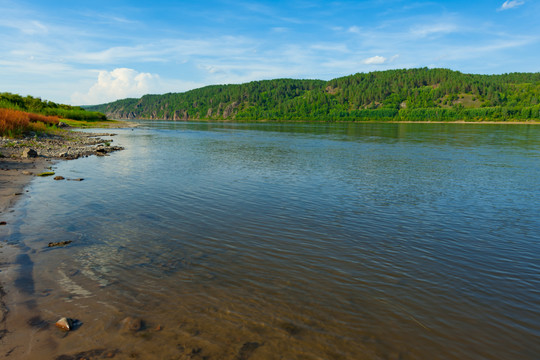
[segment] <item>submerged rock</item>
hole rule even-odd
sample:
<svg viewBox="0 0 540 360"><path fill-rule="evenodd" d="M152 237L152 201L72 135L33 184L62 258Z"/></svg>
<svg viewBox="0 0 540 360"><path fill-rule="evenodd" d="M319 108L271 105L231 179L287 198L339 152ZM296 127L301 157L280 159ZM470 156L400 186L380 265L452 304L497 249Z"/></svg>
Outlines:
<svg viewBox="0 0 540 360"><path fill-rule="evenodd" d="M48 247L63 246L67 245L73 242L70 239L69 241L55 242L57 243L53 242L49 242L48 244Z"/></svg>
<svg viewBox="0 0 540 360"><path fill-rule="evenodd" d="M121 321L121 330L123 331L136 332L142 329L143 327L143 321L139 318L127 317Z"/></svg>
<svg viewBox="0 0 540 360"><path fill-rule="evenodd" d="M69 318L63 317L55 323L55 326L65 331L69 331L73 329L73 320Z"/></svg>

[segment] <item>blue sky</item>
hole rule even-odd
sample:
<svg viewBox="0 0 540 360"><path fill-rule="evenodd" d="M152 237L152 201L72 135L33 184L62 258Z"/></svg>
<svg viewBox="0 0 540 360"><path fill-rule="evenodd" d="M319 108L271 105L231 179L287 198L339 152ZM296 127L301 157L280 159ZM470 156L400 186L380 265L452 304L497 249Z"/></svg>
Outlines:
<svg viewBox="0 0 540 360"><path fill-rule="evenodd" d="M389 0L359 1L322 1L318 0L266 1L219 0L209 1L152 1L102 0L84 1L0 0L0 91L29 95L57 102L80 105L103 103L126 97L138 97L148 93L181 92L206 85L236 83L275 78L306 78L326 80L359 72L419 67L442 67L467 73L491 74L540 71L540 0L451 1L411 1Z"/></svg>

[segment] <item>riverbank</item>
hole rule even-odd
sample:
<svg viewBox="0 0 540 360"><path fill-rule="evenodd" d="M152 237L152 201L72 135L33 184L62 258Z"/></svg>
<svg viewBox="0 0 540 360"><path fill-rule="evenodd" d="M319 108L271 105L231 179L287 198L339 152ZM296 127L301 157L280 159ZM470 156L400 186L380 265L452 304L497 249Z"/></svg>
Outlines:
<svg viewBox="0 0 540 360"><path fill-rule="evenodd" d="M60 160L70 160L93 155L104 156L111 152L124 149L121 147L112 145L114 134L106 133L86 133L69 130L63 130L36 136L28 136L20 139L0 138L0 218L14 203L23 192L25 187L33 177L41 174L51 167L54 162Z"/></svg>
<svg viewBox="0 0 540 360"><path fill-rule="evenodd" d="M59 130L54 132L15 139L7 138L0 138L0 228L9 227L8 213L22 195L29 191L24 189L35 176L43 176L47 173L54 177L54 172L50 170L56 162L63 160L71 160L83 157L93 156L105 156L114 151L122 151L123 147L112 145L114 134L108 133L97 133L79 132L71 130ZM8 309L5 298L6 294L2 283L0 283L0 340L8 333L7 321ZM2 263L7 264L16 263L13 249L0 245L2 249ZM13 266L3 267L4 277L2 282L6 281L5 277L9 277L13 270ZM9 229L4 229L3 233L9 233ZM83 180L81 179L66 179L70 180Z"/></svg>
<svg viewBox="0 0 540 360"><path fill-rule="evenodd" d="M466 120L446 121L438 121L424 120L420 121L408 120L388 120L384 121L378 120L334 120L330 121L320 120L302 120L298 119L292 120L277 120L261 119L255 120L233 119L190 119L188 120L174 120L175 122L182 123L231 123L246 124L261 123L284 124L293 124L297 123L304 124L328 124L341 123L360 124L367 123L410 124L468 124L505 125L509 124L516 125L540 125L540 121L536 120L525 121L523 120L494 121L483 120L483 121ZM166 119L154 119L139 118L135 119L118 119L115 121L173 121Z"/></svg>

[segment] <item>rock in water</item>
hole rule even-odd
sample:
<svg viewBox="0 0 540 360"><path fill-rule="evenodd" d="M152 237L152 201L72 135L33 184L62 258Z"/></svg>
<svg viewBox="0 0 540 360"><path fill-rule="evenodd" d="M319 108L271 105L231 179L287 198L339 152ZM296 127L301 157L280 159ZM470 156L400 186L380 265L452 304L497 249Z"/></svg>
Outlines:
<svg viewBox="0 0 540 360"><path fill-rule="evenodd" d="M55 323L56 326L61 329L65 331L69 331L72 330L73 326L73 322L72 319L64 317L63 317Z"/></svg>
<svg viewBox="0 0 540 360"><path fill-rule="evenodd" d="M142 320L138 318L127 317L121 321L121 327L122 331L127 331L136 332L142 329L143 325L143 324Z"/></svg>
<svg viewBox="0 0 540 360"><path fill-rule="evenodd" d="M55 242L50 242L48 243L48 247L64 246L69 244L73 242L70 239L69 241Z"/></svg>

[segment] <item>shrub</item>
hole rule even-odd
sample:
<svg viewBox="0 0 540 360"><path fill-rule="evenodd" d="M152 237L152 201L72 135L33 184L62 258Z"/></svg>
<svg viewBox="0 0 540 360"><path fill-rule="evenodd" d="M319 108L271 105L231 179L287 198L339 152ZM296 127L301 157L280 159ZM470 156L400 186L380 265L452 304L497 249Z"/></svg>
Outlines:
<svg viewBox="0 0 540 360"><path fill-rule="evenodd" d="M29 119L32 122L41 122L45 124L52 125L57 125L59 122L59 118L56 116L48 116L32 113L28 113Z"/></svg>
<svg viewBox="0 0 540 360"><path fill-rule="evenodd" d="M10 109L0 108L0 136L16 137L21 135L26 132L32 131L37 132L43 132L47 131L47 126L53 126L58 124L59 120L57 116L47 116Z"/></svg>
<svg viewBox="0 0 540 360"><path fill-rule="evenodd" d="M28 131L32 131L38 133L43 133L47 131L47 127L45 123L41 122L30 122L28 125L27 129Z"/></svg>
<svg viewBox="0 0 540 360"><path fill-rule="evenodd" d="M13 137L18 136L23 133L28 126L29 120L27 114L23 112L9 109L0 109L0 135Z"/></svg>

